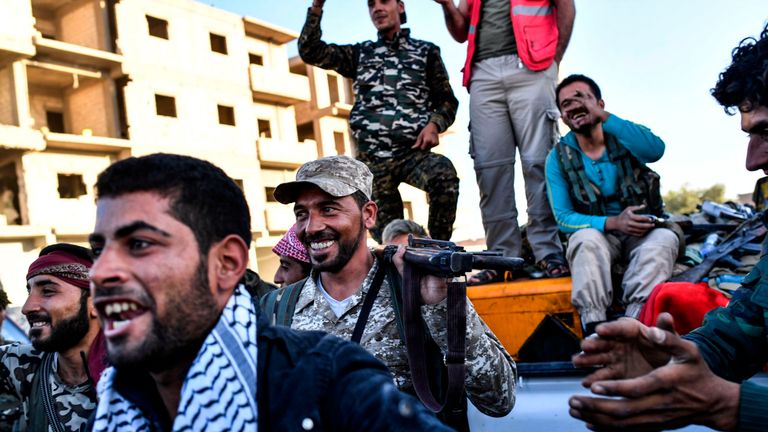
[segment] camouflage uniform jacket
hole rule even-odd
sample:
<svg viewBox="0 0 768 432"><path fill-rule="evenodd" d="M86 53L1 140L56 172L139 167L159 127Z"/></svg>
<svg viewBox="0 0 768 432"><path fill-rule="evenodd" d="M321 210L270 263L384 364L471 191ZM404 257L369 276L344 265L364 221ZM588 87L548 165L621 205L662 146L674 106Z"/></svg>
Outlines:
<svg viewBox="0 0 768 432"><path fill-rule="evenodd" d="M32 385L34 377L42 364L43 352L36 350L30 345L22 345L17 343L0 348L0 394L15 398L22 403L22 415L19 421L20 428L14 430L25 430L30 419L30 400L32 393ZM74 431L85 430L90 415L96 407L96 393L90 383L74 386L68 385L61 380L56 372L46 378L51 387L51 393L54 400L55 409L63 423L64 429ZM54 370L58 362L54 361ZM49 425L49 430L53 430Z"/></svg>
<svg viewBox="0 0 768 432"><path fill-rule="evenodd" d="M458 104L450 85L447 72L441 58L439 48L434 44L409 37L409 29L402 29L390 42L381 38L352 45L327 44L321 40L320 17L309 12L298 43L300 56L306 63L326 69L331 69L354 81L355 102L349 117L350 127L357 142L359 151L382 157L398 156L408 152L422 130L430 121L436 124L439 132L445 131L454 121Z"/></svg>
<svg viewBox="0 0 768 432"><path fill-rule="evenodd" d="M764 256L751 272L746 276L740 289L735 292L727 308L718 308L708 313L702 326L684 337L696 343L710 368L714 373L730 381L741 382L761 370L768 360L768 256ZM740 431L763 431L768 423L768 410L765 405L768 400L768 387L758 385L752 382L745 382L741 384L738 422Z"/></svg>
<svg viewBox="0 0 768 432"><path fill-rule="evenodd" d="M493 416L502 416L509 413L515 401L516 364L496 337L478 315L469 301L467 311L466 376L465 381L467 396L480 411ZM401 338L396 320L390 284L400 282L391 280L396 271L394 267L384 280L374 304L361 339L361 345L386 365L394 376L396 384L400 389L412 387L405 344ZM291 327L295 329L324 331L349 340L352 334L360 313L365 295L368 292L379 263L377 259L358 292L353 295L353 299L345 312L338 319L316 284L317 274L313 272L307 280L297 302ZM422 314L432 336L445 354L447 348L446 315L445 301L436 305L422 307Z"/></svg>

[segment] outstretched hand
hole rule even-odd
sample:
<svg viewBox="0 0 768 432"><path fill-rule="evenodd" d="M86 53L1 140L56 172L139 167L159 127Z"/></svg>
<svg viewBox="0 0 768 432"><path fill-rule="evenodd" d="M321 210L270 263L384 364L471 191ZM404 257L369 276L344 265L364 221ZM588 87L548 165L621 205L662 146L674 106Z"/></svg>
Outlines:
<svg viewBox="0 0 768 432"><path fill-rule="evenodd" d="M652 218L646 215L636 214L636 212L643 210L646 205L640 205L636 206L630 206L626 208L617 216L611 216L606 220L605 231L619 231L626 234L639 237L643 236L651 229L655 226Z"/></svg>
<svg viewBox="0 0 768 432"><path fill-rule="evenodd" d="M421 280L420 289L422 302L427 305L436 304L444 300L447 296L447 284L445 279L434 275L422 275ZM404 273L404 261L403 256L405 252L405 246L399 245L397 251L393 256L393 261L399 273L402 277Z"/></svg>
<svg viewBox="0 0 768 432"><path fill-rule="evenodd" d="M739 397L739 385L715 376L703 359L696 345L665 329L673 329L673 321L669 313L659 316L658 327L650 328L634 320L626 319L597 326L597 337L586 339L582 345L584 351L573 358L575 366L591 366L604 365L601 369L587 377L582 383L595 394L612 398L573 396L569 402L571 416L587 422L591 430L607 429L640 430L681 427L688 424L699 424L721 430L731 430L736 426Z"/></svg>

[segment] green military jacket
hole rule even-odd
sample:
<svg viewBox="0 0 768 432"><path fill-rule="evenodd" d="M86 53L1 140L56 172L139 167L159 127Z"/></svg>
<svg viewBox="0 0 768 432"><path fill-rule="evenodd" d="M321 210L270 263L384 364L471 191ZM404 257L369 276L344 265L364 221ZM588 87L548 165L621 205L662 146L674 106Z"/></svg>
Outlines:
<svg viewBox="0 0 768 432"><path fill-rule="evenodd" d="M428 122L434 122L440 132L445 131L454 121L458 104L450 85L448 75L441 58L439 48L432 43L411 38L408 29L403 29L391 40L380 39L349 45L328 44L321 40L320 17L309 11L299 41L299 54L306 63L326 69L331 69L354 81L355 102L349 117L350 127L357 142L358 151L381 157L391 157L406 154Z"/></svg>
<svg viewBox="0 0 768 432"><path fill-rule="evenodd" d="M714 373L726 380L740 382L745 380L761 370L768 360L768 256L764 256L750 273L745 278L741 288L735 292L727 308L718 308L708 313L702 326L684 337L697 344L704 358ZM739 431L763 431L768 423L768 388L751 382L741 384L739 416Z"/></svg>

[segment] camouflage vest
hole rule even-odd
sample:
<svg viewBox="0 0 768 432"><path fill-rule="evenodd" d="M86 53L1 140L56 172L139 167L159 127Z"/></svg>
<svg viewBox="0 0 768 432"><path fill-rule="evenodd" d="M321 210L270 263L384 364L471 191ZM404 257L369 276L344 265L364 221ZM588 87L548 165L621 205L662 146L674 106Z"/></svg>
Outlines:
<svg viewBox="0 0 768 432"><path fill-rule="evenodd" d="M409 38L409 29L404 29L391 41L368 41L361 44L356 77L353 85L356 96L355 103L349 117L350 127L357 141L358 151L374 155L391 157L409 149L430 119L429 100L430 91L427 79L427 59L432 43Z"/></svg>
<svg viewBox="0 0 768 432"><path fill-rule="evenodd" d="M600 216L606 215L606 202L619 201L622 209L634 205L646 204L646 209L642 212L662 217L664 207L660 191L660 176L655 172L640 162L621 145L617 142L615 137L605 133L606 149L610 161L616 166L619 184L619 193L611 196L603 196L597 186L590 182L586 175L582 154L561 141L555 147L557 152L560 168L564 172L570 186L569 194L575 210L579 213Z"/></svg>

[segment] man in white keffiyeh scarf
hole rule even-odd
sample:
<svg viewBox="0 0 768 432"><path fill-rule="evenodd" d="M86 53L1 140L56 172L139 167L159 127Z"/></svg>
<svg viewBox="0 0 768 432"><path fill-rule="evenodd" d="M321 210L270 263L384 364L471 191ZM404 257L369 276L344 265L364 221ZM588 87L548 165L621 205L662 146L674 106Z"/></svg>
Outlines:
<svg viewBox="0 0 768 432"><path fill-rule="evenodd" d="M189 370L183 386L178 411L172 427L173 431L188 430L196 431L211 430L256 430L256 357L257 351L256 338L255 305L249 293L240 286L230 299L213 331L206 338L201 349ZM119 391L119 384L128 389L132 383L116 379L117 371L113 367L105 372L99 384L99 401L94 431L119 431L152 429L153 420L143 414L140 405L123 396Z"/></svg>
<svg viewBox="0 0 768 432"><path fill-rule="evenodd" d="M99 175L96 226L89 239L96 260L90 272L93 301L101 320L111 367L104 372L98 386L99 401L93 425L94 431L249 431L264 430L395 431L446 430L433 415L411 397L397 391L387 369L360 346L319 332L296 332L286 328L271 327L258 315L256 300L240 281L246 271L251 237L249 211L242 190L222 171L208 162L184 156L157 154L118 161Z"/></svg>

